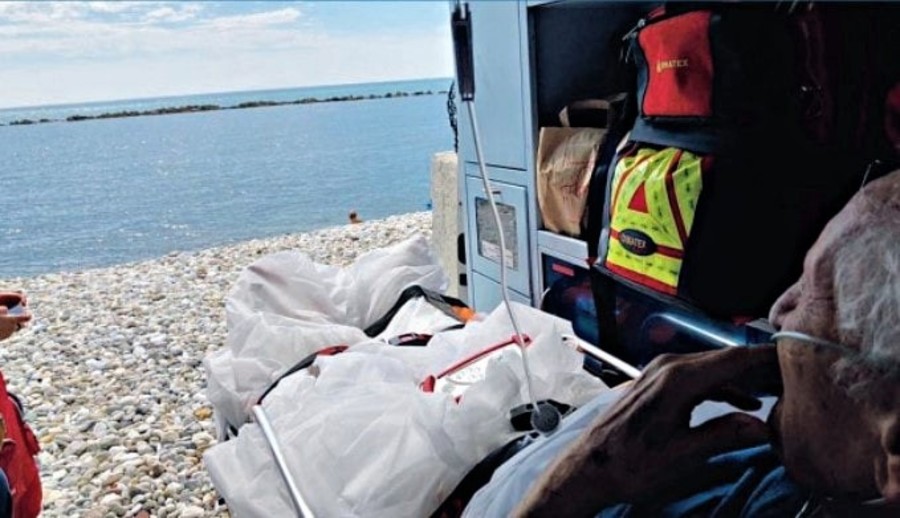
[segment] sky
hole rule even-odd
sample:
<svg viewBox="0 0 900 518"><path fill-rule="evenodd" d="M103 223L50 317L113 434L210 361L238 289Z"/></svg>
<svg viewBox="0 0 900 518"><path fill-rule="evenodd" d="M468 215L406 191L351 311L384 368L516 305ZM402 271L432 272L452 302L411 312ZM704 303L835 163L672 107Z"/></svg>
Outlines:
<svg viewBox="0 0 900 518"><path fill-rule="evenodd" d="M106 1L96 2L0 1L0 108L219 92L426 78L453 77L453 60L448 1L354 2L333 1L289 2L265 1Z"/></svg>

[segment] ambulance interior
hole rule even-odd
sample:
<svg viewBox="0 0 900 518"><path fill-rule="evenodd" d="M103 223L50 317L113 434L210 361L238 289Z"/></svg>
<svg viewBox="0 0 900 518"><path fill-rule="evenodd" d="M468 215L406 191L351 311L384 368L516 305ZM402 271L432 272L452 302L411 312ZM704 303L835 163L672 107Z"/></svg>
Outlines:
<svg viewBox="0 0 900 518"><path fill-rule="evenodd" d="M750 2L785 17L825 7L829 12L817 30L839 41L822 56L804 55L796 41L771 50L761 44L761 55L788 56L799 68L817 68L825 74L800 71L786 88L796 90L806 130L826 118L833 127L849 125L845 119L859 115L864 102L872 131L861 136L838 132L821 138L807 133L786 144L780 134L747 144L757 157L755 179L727 185L711 183L718 201L700 200L695 240L708 243L685 254L683 275L695 278L693 293L670 296L612 271L603 261L599 231L583 224L578 236L549 230L540 206L537 161L542 130L560 126L561 111L583 101L640 97L627 39L661 5L673 12L701 9L704 3L560 1L491 4L483 2L462 3L470 16L471 61L465 56L467 45L456 34L457 88L471 87L484 163L494 191L516 220L502 222L519 248L519 271L510 273L507 287L513 297L571 320L579 337L640 368L662 352L679 353L763 342L772 331L766 319L770 305L800 274L805 253L827 221L864 185L896 167L896 141L888 142L896 116L887 97L896 72L885 50L895 47L899 4L857 2ZM500 302L497 254L486 260L479 231L492 225L487 211L478 212L486 198L470 120L461 106L459 169L468 299L477 310ZM632 103L600 114L583 111L579 124L607 126L606 140L619 144L637 138L630 133L641 116ZM604 167L613 175L611 142L604 142L595 163L585 219L602 220L610 192L595 184L607 180L598 170ZM752 63L760 68L740 71L754 86L776 81L778 69L760 60ZM680 142L677 126L661 129L659 142ZM713 96L743 95L726 84L713 86ZM626 120L614 131L603 117L623 114ZM766 31L760 26L741 35L764 41ZM727 219L730 229L714 228L709 219ZM862 30L878 34L853 43ZM851 79L865 73L874 76L867 82ZM519 188L525 193L520 203L515 197ZM587 368L604 370L589 360ZM815 56L828 62L810 64Z"/></svg>
<svg viewBox="0 0 900 518"><path fill-rule="evenodd" d="M864 185L898 168L900 153L900 3L858 2L610 2L593 0L453 1L448 5L456 58L455 97L458 126L457 178L462 272L458 281L461 300L482 320L433 336L463 355L431 358L434 341L422 350L400 346L377 358L371 342L314 357L296 369L265 361L216 357L207 362L213 378L228 381L235 371L265 364L265 380L280 382L249 403L230 393L217 404L217 419L227 410L234 414L213 452L205 454L214 482L231 507L247 515L459 515L466 501L448 499L478 487L463 487L474 466L522 437L504 429L495 439L486 439L493 418L519 433L554 433L569 410L537 404L569 397L587 406L588 396L625 384L660 354L694 352L767 343L774 330L767 317L770 306L801 274L804 255L826 223ZM564 112L572 130L602 129L577 196L585 206L573 230L554 230L545 197L552 182L541 184L543 136L561 127ZM341 377L341 398L316 390L329 371L365 356L365 376L372 376L382 359L410 361L416 371L416 390L398 392L408 404L389 405L393 392L349 412L333 406L351 402L346 391L365 391L362 375ZM295 282L271 263L251 268L240 302L251 324L265 324L254 312L269 304L288 317L332 304L280 290ZM422 393L450 395L449 407L472 394L474 413L447 422L460 438L413 418ZM706 60L704 115L654 116L646 101L687 97L692 110L698 90L691 65ZM403 253L419 262L421 243L414 242L372 259L366 274L347 276L382 283ZM700 34L672 32L645 49L644 28L701 11ZM353 456L331 439L379 426L392 411L407 428L383 440L354 438ZM504 379L523 383L514 391L532 406L513 416L506 401L488 401L504 393ZM670 165L654 173L640 157L666 155ZM382 294L362 289L387 310L397 293ZM431 449L420 458L404 449L430 441ZM670 216L655 218L649 207L664 205ZM490 366L475 373L476 381L464 379L473 365ZM377 373L378 391L387 386L388 374ZM674 44L676 54L650 54ZM298 286L313 285L323 279L304 278ZM374 322L370 309L360 329ZM674 75L662 83L652 73ZM428 378L418 376L429 361Z"/></svg>

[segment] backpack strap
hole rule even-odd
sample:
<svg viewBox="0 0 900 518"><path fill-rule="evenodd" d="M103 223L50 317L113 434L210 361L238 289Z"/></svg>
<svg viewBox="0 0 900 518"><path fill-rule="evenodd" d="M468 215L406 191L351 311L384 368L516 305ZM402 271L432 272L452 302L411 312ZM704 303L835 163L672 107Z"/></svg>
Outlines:
<svg viewBox="0 0 900 518"><path fill-rule="evenodd" d="M618 145L628 133L633 124L635 115L634 102L634 96L627 93L619 93L609 98L610 106L610 117L607 134L600 148L590 182L582 234L587 244L588 262L591 266L599 255L598 251L601 233L605 223L606 211L605 205L608 194L608 171L615 158Z"/></svg>

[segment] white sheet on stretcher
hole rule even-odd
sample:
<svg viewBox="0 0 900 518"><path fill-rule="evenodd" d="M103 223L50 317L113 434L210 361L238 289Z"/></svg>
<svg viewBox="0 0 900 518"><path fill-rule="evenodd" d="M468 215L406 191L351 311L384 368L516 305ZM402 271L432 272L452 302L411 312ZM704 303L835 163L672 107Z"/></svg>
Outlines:
<svg viewBox="0 0 900 518"><path fill-rule="evenodd" d="M220 440L224 438L226 425L238 427L249 419L249 406L271 382L302 358L327 346L358 343L368 339L362 330L375 322L395 304L400 293L412 284L443 293L448 282L427 239L418 234L394 246L374 250L362 255L348 268L340 268L316 263L302 252L280 252L263 257L245 269L226 298L227 335L225 348L207 356L203 363L207 376L207 397L213 406Z"/></svg>
<svg viewBox="0 0 900 518"><path fill-rule="evenodd" d="M505 354L489 362L486 379L471 386L458 404L447 394L424 393L418 385L428 374L435 374L464 357L511 337L513 331L503 305L482 321L471 322L463 329L436 334L427 347L394 347L370 341L356 345L339 355L317 359L318 377L305 372L285 378L263 401L295 480L316 517L371 517L428 516L438 507L471 468L491 452L516 436L508 420L508 410L527 401L521 358L515 354ZM296 516L285 486L257 424L247 424L236 438L216 445L203 455L215 487L228 503L230 512L237 517L287 517ZM572 334L570 323L523 305L513 305L523 332L534 340L526 350L537 397L580 406L607 389L599 380L583 371L583 355L561 345L561 334Z"/></svg>

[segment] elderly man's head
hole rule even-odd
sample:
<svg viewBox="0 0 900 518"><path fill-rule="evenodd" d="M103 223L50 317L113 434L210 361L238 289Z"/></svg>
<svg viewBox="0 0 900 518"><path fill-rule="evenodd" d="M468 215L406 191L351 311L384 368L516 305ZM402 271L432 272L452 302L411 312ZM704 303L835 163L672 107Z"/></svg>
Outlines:
<svg viewBox="0 0 900 518"><path fill-rule="evenodd" d="M852 498L867 498L881 496L900 501L900 288L900 170L872 183L854 197L827 226L805 258L802 279L781 296L773 307L769 318L779 330L798 332L846 346L849 350L817 345L811 341L786 338L779 340L778 352L785 392L771 418L787 469L799 483L828 495Z"/></svg>

